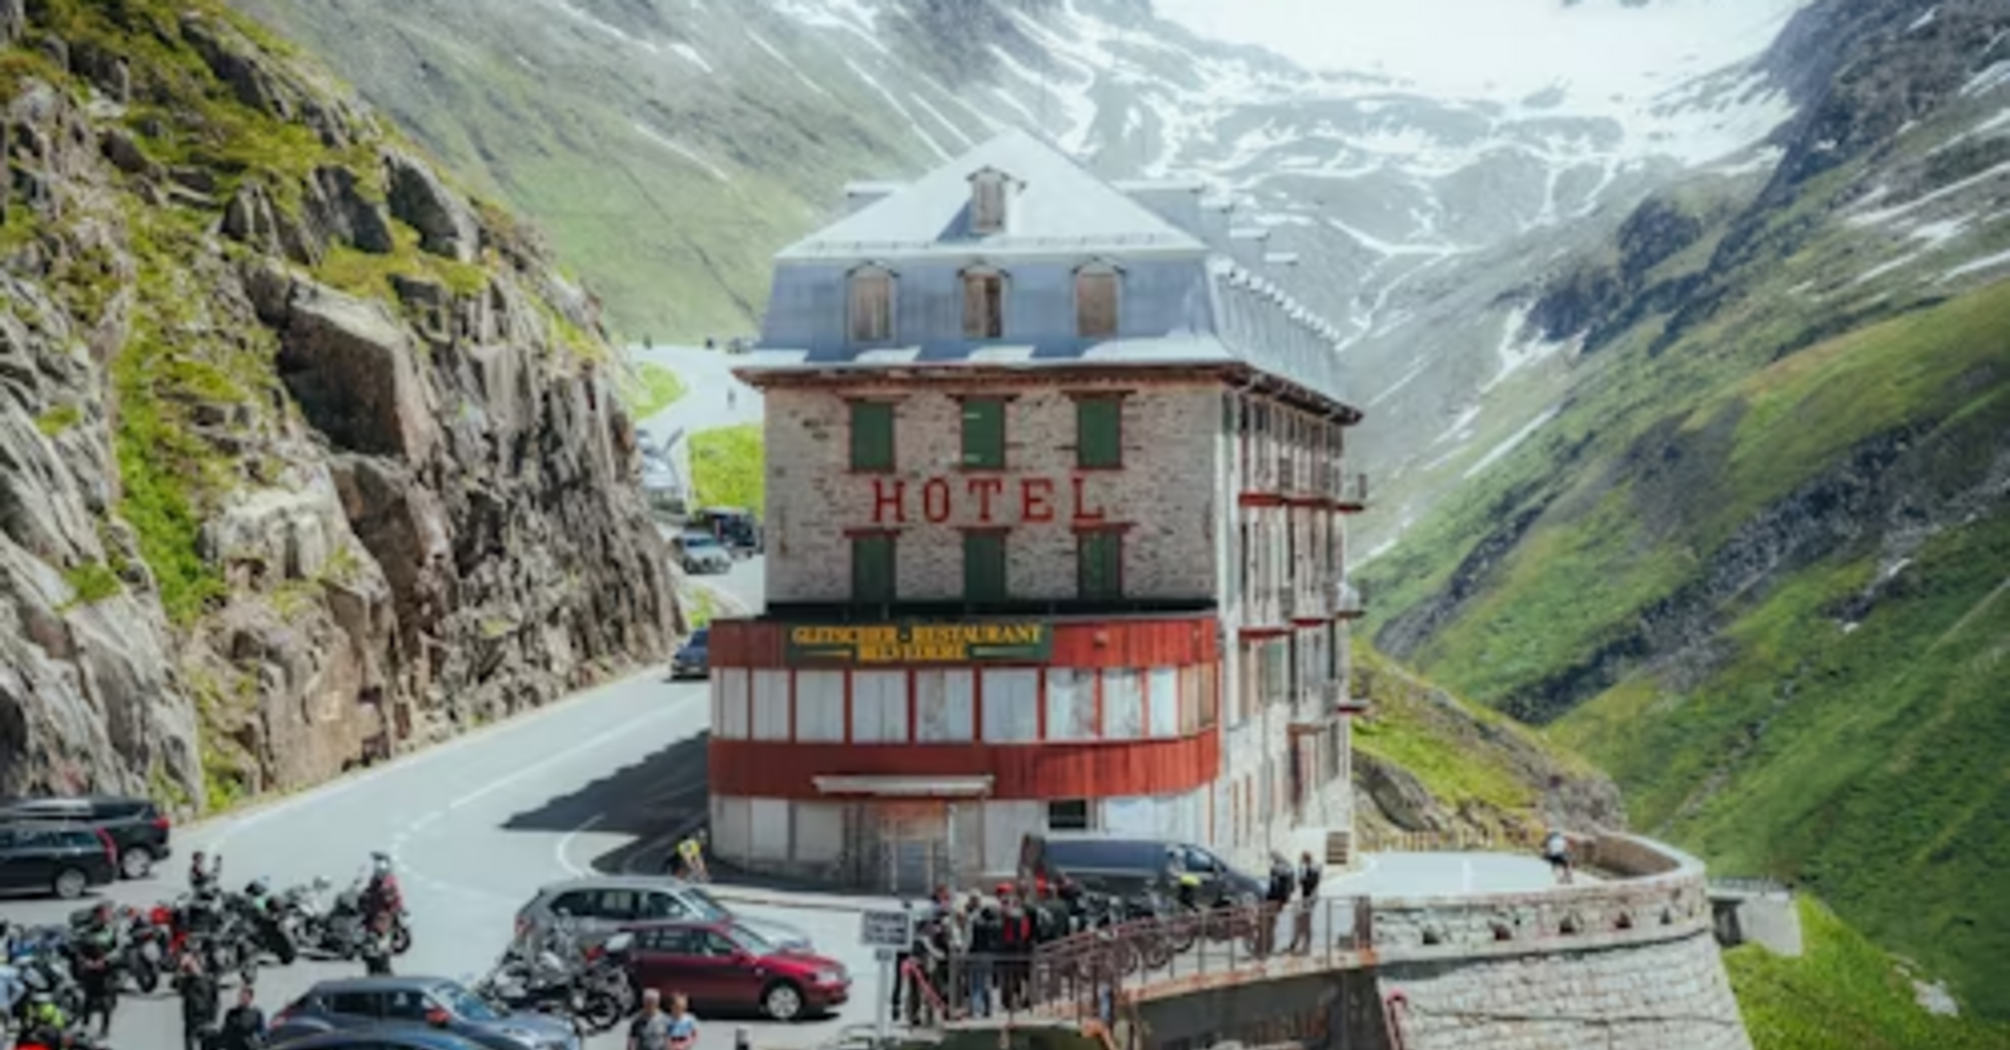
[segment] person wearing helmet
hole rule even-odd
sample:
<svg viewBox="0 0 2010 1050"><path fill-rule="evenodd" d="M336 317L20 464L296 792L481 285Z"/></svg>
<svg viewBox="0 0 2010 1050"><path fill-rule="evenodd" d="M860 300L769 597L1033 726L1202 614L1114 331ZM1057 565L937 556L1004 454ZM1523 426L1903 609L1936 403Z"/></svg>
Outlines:
<svg viewBox="0 0 2010 1050"><path fill-rule="evenodd" d="M113 973L113 960L118 941L111 902L100 902L74 936L72 944L74 952L73 969L83 993L83 1007L79 1021L86 1026L95 1017L100 1021L100 1035L108 1035L117 1003L117 991Z"/></svg>
<svg viewBox="0 0 2010 1050"><path fill-rule="evenodd" d="M177 965L174 987L180 1001L183 1024L185 1050L204 1050L205 1041L220 1015L220 988L218 978L207 970L199 953L187 951L182 953Z"/></svg>

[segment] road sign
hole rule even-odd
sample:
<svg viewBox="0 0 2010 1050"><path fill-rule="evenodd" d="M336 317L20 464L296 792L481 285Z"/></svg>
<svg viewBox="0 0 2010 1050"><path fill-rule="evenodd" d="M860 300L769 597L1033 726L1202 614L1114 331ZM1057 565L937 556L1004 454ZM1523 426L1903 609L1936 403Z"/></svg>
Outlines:
<svg viewBox="0 0 2010 1050"><path fill-rule="evenodd" d="M905 910L871 910L861 913L861 941L864 946L900 950L910 948L913 939L911 913Z"/></svg>

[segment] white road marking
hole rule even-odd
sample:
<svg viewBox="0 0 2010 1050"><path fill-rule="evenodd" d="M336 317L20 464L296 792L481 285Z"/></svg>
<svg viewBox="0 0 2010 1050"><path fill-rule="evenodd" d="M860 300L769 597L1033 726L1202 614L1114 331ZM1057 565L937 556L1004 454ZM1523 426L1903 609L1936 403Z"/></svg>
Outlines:
<svg viewBox="0 0 2010 1050"><path fill-rule="evenodd" d="M427 764L481 742L491 741L514 733L610 691L641 682L658 680L658 669L651 667L634 675L572 695L507 720L467 732L446 741L395 757L390 761L291 796L275 800L229 816L183 824L176 830L192 837L214 832L204 845L212 855L239 832L305 805L329 801L388 775Z"/></svg>
<svg viewBox="0 0 2010 1050"><path fill-rule="evenodd" d="M577 836L598 824L604 817L605 813L593 815L559 839L554 848L555 857L559 866L574 877L582 877L588 875L588 871L572 862L569 854L570 848Z"/></svg>
<svg viewBox="0 0 2010 1050"><path fill-rule="evenodd" d="M665 720L674 714L683 713L676 706L658 710L551 754L512 773L451 801L445 808L450 812L459 810L497 792L537 775L552 766L571 759L580 754L631 735L638 729L649 724Z"/></svg>

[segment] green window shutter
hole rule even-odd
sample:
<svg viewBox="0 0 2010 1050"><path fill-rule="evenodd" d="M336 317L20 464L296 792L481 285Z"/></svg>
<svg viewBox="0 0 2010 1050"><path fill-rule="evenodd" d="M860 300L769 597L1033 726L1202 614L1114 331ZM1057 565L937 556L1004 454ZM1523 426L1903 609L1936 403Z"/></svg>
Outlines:
<svg viewBox="0 0 2010 1050"><path fill-rule="evenodd" d="M1083 398L1077 401L1077 467L1091 469L1121 467L1122 402L1119 398Z"/></svg>
<svg viewBox="0 0 2010 1050"><path fill-rule="evenodd" d="M1078 538L1078 593L1082 599L1108 599L1120 597L1122 593L1122 537L1119 532L1083 532Z"/></svg>
<svg viewBox="0 0 2010 1050"><path fill-rule="evenodd" d="M965 400L962 405L962 462L964 467L982 469L1003 469L1005 465L1005 401L998 399L974 398Z"/></svg>
<svg viewBox="0 0 2010 1050"><path fill-rule="evenodd" d="M882 402L852 402L850 408L850 466L853 471L891 471L895 467L894 446L894 405Z"/></svg>
<svg viewBox="0 0 2010 1050"><path fill-rule="evenodd" d="M997 533L966 533L964 537L964 580L965 600L971 602L998 602L1007 599L1007 564L1005 535Z"/></svg>
<svg viewBox="0 0 2010 1050"><path fill-rule="evenodd" d="M885 603L895 600L895 538L890 535L855 536L852 540L852 589L854 602Z"/></svg>

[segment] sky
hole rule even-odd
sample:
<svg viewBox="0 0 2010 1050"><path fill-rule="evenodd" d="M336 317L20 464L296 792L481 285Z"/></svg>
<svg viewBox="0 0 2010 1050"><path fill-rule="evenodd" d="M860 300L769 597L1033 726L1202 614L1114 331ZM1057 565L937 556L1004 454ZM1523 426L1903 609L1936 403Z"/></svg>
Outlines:
<svg viewBox="0 0 2010 1050"><path fill-rule="evenodd" d="M1803 0L1655 0L1645 8L1624 8L1615 0L1585 0L1569 9L1559 0L1153 0L1157 12L1209 36L1268 47L1311 69L1374 73L1407 79L1422 91L1437 95L1520 98L1562 83L1573 96L1642 98L1680 81L1730 65L1762 50Z"/></svg>

